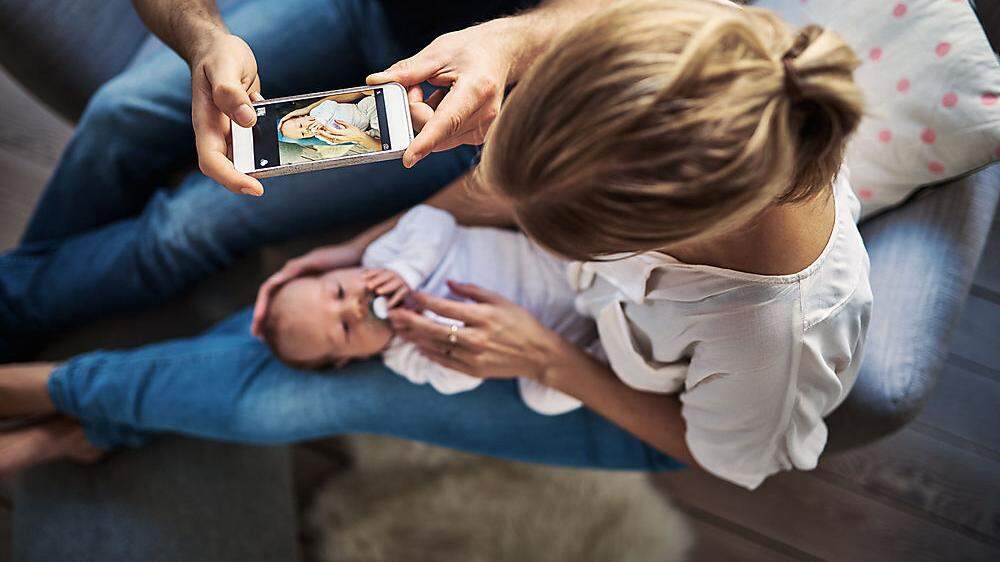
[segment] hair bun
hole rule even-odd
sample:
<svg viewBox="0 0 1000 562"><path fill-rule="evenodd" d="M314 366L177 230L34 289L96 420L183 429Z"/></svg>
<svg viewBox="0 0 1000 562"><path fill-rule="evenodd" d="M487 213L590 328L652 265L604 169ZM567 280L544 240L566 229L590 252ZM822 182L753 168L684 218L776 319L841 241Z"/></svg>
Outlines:
<svg viewBox="0 0 1000 562"><path fill-rule="evenodd" d="M824 33L824 29L818 25L810 24L800 29L793 39L791 47L787 49L782 58L787 60L796 58L812 44L814 40Z"/></svg>

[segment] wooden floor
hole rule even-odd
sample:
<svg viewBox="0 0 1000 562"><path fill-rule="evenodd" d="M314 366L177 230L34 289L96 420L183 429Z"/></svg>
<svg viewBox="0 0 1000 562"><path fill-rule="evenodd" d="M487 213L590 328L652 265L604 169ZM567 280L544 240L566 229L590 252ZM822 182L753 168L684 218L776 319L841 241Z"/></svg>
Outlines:
<svg viewBox="0 0 1000 562"><path fill-rule="evenodd" d="M776 560L899 561L1000 560L1000 250L1000 224L996 222L940 382L921 417L903 431L871 447L824 460L816 471L775 476L753 493L693 472L680 472L659 479L659 483L687 514L700 536L690 561ZM71 130L21 92L5 75L0 74L0 217L0 251L13 245ZM313 489L344 462L335 448L317 442L295 449L301 504L308 504ZM0 562L8 558L10 497L0 488Z"/></svg>

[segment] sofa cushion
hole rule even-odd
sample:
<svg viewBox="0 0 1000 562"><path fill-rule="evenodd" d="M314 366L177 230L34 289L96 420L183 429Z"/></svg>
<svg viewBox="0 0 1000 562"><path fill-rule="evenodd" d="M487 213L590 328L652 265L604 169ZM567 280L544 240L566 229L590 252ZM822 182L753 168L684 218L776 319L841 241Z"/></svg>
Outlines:
<svg viewBox="0 0 1000 562"><path fill-rule="evenodd" d="M976 16L967 0L911 0L892 2L777 0L762 0L754 5L771 9L795 26L816 23L839 33L863 61L855 76L866 96L867 114L849 145L846 156L855 189L862 202L863 217L897 205L920 187L957 178L1000 158L1000 66Z"/></svg>

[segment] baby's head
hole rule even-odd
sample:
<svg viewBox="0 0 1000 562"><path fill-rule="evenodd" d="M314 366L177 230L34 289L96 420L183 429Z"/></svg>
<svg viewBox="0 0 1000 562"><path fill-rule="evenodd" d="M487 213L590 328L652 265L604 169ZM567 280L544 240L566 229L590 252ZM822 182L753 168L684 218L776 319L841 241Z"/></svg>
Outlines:
<svg viewBox="0 0 1000 562"><path fill-rule="evenodd" d="M367 291L361 268L344 268L333 270L320 276L300 277L288 282L274 294L263 329L263 337L277 357L288 364L304 368L320 368L374 355L382 351L388 344L393 334L388 324L375 318L370 311L371 294Z"/></svg>
<svg viewBox="0 0 1000 562"><path fill-rule="evenodd" d="M302 115L286 119L279 124L279 132L284 136L291 139L298 139L314 137L317 122L315 118L309 115Z"/></svg>

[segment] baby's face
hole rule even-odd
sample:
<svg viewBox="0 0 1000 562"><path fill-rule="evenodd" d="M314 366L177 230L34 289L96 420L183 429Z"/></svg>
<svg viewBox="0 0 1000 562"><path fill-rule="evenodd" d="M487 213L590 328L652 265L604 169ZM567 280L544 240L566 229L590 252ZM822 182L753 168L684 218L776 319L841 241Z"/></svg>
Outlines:
<svg viewBox="0 0 1000 562"><path fill-rule="evenodd" d="M269 309L270 322L273 322L272 344L281 358L292 363L308 365L335 364L343 360L367 357L381 352L388 344L393 334L388 324L375 318L370 311L371 294L367 291L360 267L331 270L322 276L298 278L287 283L277 292Z"/></svg>
<svg viewBox="0 0 1000 562"><path fill-rule="evenodd" d="M314 136L318 123L314 117L307 115L303 115L288 119L282 122L280 128L281 134L288 138L295 139L309 138Z"/></svg>

